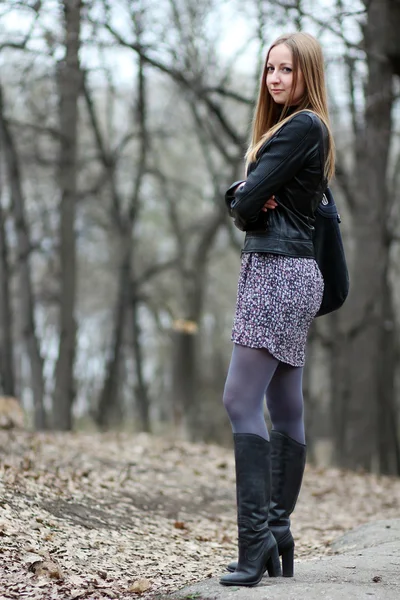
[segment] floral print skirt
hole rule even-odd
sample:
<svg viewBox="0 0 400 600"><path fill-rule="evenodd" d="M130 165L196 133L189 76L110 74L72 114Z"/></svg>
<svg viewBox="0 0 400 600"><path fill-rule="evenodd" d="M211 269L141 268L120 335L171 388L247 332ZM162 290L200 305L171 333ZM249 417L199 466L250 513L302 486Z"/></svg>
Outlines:
<svg viewBox="0 0 400 600"><path fill-rule="evenodd" d="M276 359L294 366L303 366L305 361L305 349L309 327L321 305L324 286L322 275L315 260L310 258L291 257L266 253L242 253L241 267L238 285L237 302L232 334L232 339L234 343L255 348L266 348Z"/></svg>

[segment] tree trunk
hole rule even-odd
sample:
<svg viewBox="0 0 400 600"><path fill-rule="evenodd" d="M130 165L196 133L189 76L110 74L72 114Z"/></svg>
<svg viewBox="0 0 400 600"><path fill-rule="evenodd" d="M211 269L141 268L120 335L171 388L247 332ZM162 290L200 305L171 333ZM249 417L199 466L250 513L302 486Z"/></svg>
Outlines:
<svg viewBox="0 0 400 600"><path fill-rule="evenodd" d="M392 92L392 68L385 54L386 33L388 22L387 0L370 0L367 11L367 22L365 26L365 46L367 54L368 78L366 88L365 123L357 141L358 151L356 165L357 194L354 200L353 216L355 247L355 259L352 271L351 295L343 310L347 333L346 345L341 350L343 354L342 367L346 370L339 375L343 382L348 382L345 401L340 401L346 415L337 415L337 421L343 428L339 452L340 465L350 468L362 468L370 470L379 468L379 431L377 425L380 421L383 408L381 402L381 381L380 370L381 358L384 354L382 330L384 326L384 305L382 285L384 281L389 248L386 242L386 205L387 192L386 177L391 130ZM393 380L394 371L386 372L386 376Z"/></svg>
<svg viewBox="0 0 400 600"><path fill-rule="evenodd" d="M150 401L147 384L144 375L144 358L139 311L140 306L136 297L132 297L131 302L132 330L132 342L135 361L136 373L135 402L140 422L140 430L146 432L151 432L150 415Z"/></svg>
<svg viewBox="0 0 400 600"><path fill-rule="evenodd" d="M10 278L8 252L5 224L5 219L3 209L0 203L0 383L2 395L15 397L14 355L13 346L13 337L12 333L13 317L11 309L10 286Z"/></svg>
<svg viewBox="0 0 400 600"><path fill-rule="evenodd" d="M386 50L392 66L394 73L400 76L400 38L399 34L400 12L400 0L389 0L388 7L390 11L390 15L386 35Z"/></svg>
<svg viewBox="0 0 400 600"><path fill-rule="evenodd" d="M139 289L135 282L137 266L134 259L138 249L138 245L135 232L139 217L142 203L141 196L143 182L146 174L149 148L148 118L147 114L148 108L145 63L140 56L138 62L137 94L136 113L140 134L140 141L137 174L130 208L129 217L131 241L131 306L132 328L132 346L136 373L135 402L140 421L141 430L150 432L150 400L147 386L144 375L144 355L139 317ZM136 17L136 33L140 44L143 32L142 13L140 12Z"/></svg>
<svg viewBox="0 0 400 600"><path fill-rule="evenodd" d="M72 409L75 392L74 379L74 366L76 346L76 327L75 314L76 292L76 257L75 222L77 187L77 144L78 122L78 103L82 82L79 60L81 16L81 0L65 0L64 5L66 57L59 66L59 103L61 140L59 170L59 176L61 193L60 214L60 262L61 270L59 328L59 349L56 370L53 423L55 428L61 430L72 430Z"/></svg>
<svg viewBox="0 0 400 600"><path fill-rule="evenodd" d="M347 414L347 408L350 402L350 385L349 380L350 374L347 362L347 357L346 346L347 340L340 326L342 315L333 313L332 318L333 321L332 326L332 346L330 366L330 379L331 383L330 390L330 411L332 426L333 456L334 463L339 465L344 463L345 458L344 454Z"/></svg>
<svg viewBox="0 0 400 600"><path fill-rule="evenodd" d="M381 352L377 359L379 392L377 400L379 405L378 414L378 457L379 469L381 473L391 475L400 475L400 451L398 423L398 412L395 385L396 366L398 361L396 321L395 319L391 286L389 281L388 264L386 265L382 287L383 315L381 333Z"/></svg>
<svg viewBox="0 0 400 600"><path fill-rule="evenodd" d="M121 389L120 372L122 348L124 335L124 328L126 321L126 315L130 300L129 293L130 269L130 243L125 250L125 257L121 264L120 269L118 292L113 323L111 356L107 362L105 376L102 389L100 395L96 421L102 429L106 429L108 426L120 424L123 417L123 410L121 404Z"/></svg>
<svg viewBox="0 0 400 600"><path fill-rule="evenodd" d="M202 403L200 386L201 378L201 367L199 363L200 351L200 338L198 331L203 312L206 289L206 280L208 261L217 235L226 217L224 208L221 203L222 208L211 215L200 235L189 267L184 264L188 253L186 249L181 250L183 254L179 271L183 300L182 317L175 321L172 339L172 359L173 363L172 372L173 379L172 386L172 402L175 425L180 428L190 441L197 441L202 439L202 431L199 425L202 412Z"/></svg>
<svg viewBox="0 0 400 600"><path fill-rule="evenodd" d="M199 409L198 402L199 398L198 387L198 326L195 321L188 319L180 319L175 322L172 337L172 360L173 364L172 373L172 402L174 421L175 426L181 430L181 434L188 436L190 441L198 440L201 435L201 431L195 426L199 421Z"/></svg>
<svg viewBox="0 0 400 600"><path fill-rule="evenodd" d="M30 364L31 376L31 382L34 404L34 425L36 430L46 429L46 420L43 402L44 394L43 360L41 354L39 342L36 332L34 298L32 283L30 255L31 246L29 229L25 215L25 202L22 190L21 177L17 150L8 124L4 116L3 93L0 86L0 127L3 140L9 183L11 191L12 209L15 221L18 249L19 295L23 337L25 341Z"/></svg>

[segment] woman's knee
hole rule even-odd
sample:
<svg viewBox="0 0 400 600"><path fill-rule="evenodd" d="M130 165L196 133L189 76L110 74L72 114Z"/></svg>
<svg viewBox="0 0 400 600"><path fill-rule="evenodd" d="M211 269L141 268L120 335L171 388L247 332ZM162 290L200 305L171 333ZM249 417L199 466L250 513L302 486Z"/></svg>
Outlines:
<svg viewBox="0 0 400 600"><path fill-rule="evenodd" d="M224 389L223 397L222 401L225 408L228 414L231 418L235 418L241 415L242 412L240 399L237 391L235 387L231 385L227 382Z"/></svg>
<svg viewBox="0 0 400 600"><path fill-rule="evenodd" d="M267 407L272 422L281 420L296 421L303 418L303 413L304 411L302 395L297 395L276 398L267 398Z"/></svg>

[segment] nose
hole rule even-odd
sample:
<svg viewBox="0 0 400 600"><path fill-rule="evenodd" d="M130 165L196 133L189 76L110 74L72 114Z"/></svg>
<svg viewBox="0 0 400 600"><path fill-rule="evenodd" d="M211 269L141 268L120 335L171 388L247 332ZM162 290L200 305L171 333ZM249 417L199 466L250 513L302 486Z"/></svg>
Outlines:
<svg viewBox="0 0 400 600"><path fill-rule="evenodd" d="M279 76L279 72L277 69L273 69L275 70L271 73L269 74L271 75L270 82L273 83L278 83L280 80Z"/></svg>
<svg viewBox="0 0 400 600"><path fill-rule="evenodd" d="M274 84L279 83L280 80L279 75L279 71L275 69L274 71L268 73L268 81L270 84Z"/></svg>

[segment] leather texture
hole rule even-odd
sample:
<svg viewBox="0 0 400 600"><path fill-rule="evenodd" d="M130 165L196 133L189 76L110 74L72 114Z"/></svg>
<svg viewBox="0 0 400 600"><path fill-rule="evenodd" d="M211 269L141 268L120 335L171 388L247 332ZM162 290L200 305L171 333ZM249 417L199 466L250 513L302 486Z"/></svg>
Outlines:
<svg viewBox="0 0 400 600"><path fill-rule="evenodd" d="M322 302L316 317L322 316L340 308L347 298L349 291L349 276L344 248L339 223L341 222L331 190L327 187L323 200L319 205L316 212L316 217L315 230L313 240L314 245L315 257L324 280L324 290Z"/></svg>
<svg viewBox="0 0 400 600"><path fill-rule="evenodd" d="M271 443L272 494L268 518L268 523L280 549L280 553L287 548L295 545L290 529L290 517L296 505L302 482L306 461L306 446L300 443L283 433L273 430L270 435Z"/></svg>
<svg viewBox="0 0 400 600"><path fill-rule="evenodd" d="M271 499L268 514L268 525L278 545L279 554L282 558L283 576L293 577L293 559L294 541L290 529L290 517L296 505L302 482L306 461L306 446L282 433L272 429L270 437L271 471ZM238 563L234 561L227 566L228 571L234 572Z"/></svg>
<svg viewBox="0 0 400 600"><path fill-rule="evenodd" d="M271 470L270 445L268 441L255 434L234 434L235 461L236 471L239 560L235 572L222 576L219 582L223 585L254 586L261 580L266 569L271 577L281 576L281 571L277 543L268 526L268 515L271 493Z"/></svg>
<svg viewBox="0 0 400 600"><path fill-rule="evenodd" d="M246 233L243 252L265 252L298 257L314 257L313 235L316 209L321 200L327 184L324 174L324 158L327 154L329 141L327 129L316 114L310 111L295 113L288 122L260 148L256 162L249 165L247 180L233 183L225 194L225 201L237 227ZM266 212L261 211L265 203L273 194L278 205L275 209L271 209Z"/></svg>

